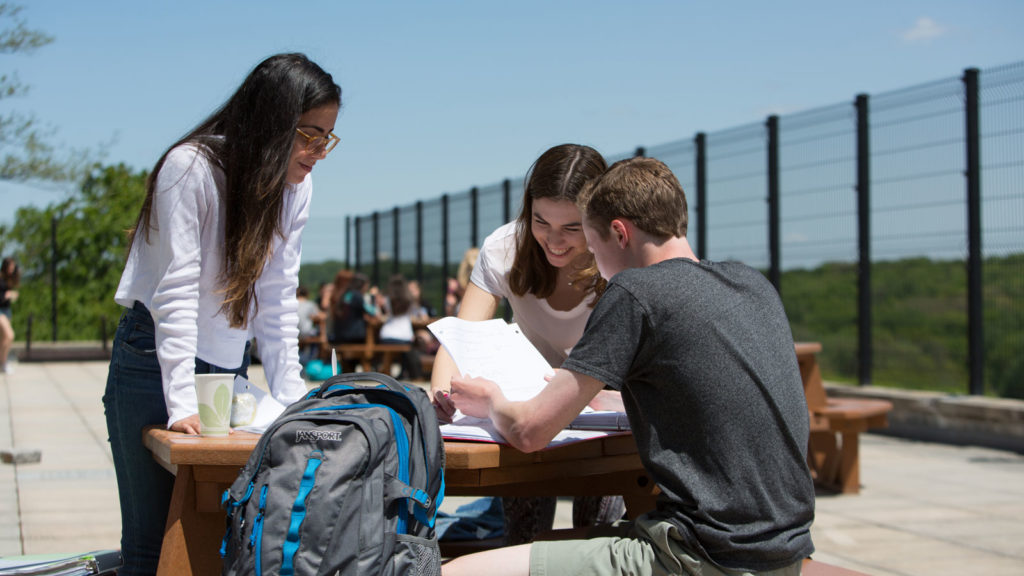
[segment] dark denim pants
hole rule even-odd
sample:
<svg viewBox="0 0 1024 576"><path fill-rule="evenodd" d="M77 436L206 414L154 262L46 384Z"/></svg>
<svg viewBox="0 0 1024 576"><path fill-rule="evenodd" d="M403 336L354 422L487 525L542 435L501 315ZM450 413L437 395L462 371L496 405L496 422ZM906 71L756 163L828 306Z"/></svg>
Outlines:
<svg viewBox="0 0 1024 576"><path fill-rule="evenodd" d="M113 340L111 359L103 401L118 486L122 521L121 546L124 564L118 571L119 576L131 576L156 573L174 480L174 476L159 465L142 443L142 430L149 425L166 426L168 417L163 391L161 372L155 348L155 330L151 315L143 305L136 303L133 309L124 310ZM247 345L240 367L233 369L224 369L196 359L196 373L235 373L246 377L249 360L249 349Z"/></svg>

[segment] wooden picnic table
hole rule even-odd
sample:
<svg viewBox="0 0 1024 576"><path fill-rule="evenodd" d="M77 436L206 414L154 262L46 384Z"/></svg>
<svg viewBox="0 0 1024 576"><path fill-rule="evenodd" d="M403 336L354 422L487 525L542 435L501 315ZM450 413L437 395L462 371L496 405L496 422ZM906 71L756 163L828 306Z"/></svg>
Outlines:
<svg viewBox="0 0 1024 576"><path fill-rule="evenodd" d="M627 433L578 442L528 454L504 445L476 442L446 441L445 496L511 496L515 495L562 496L623 494L629 516L634 517L654 508L657 489L642 467L632 435ZM259 435L239 431L227 437L204 437L173 432L157 426L145 430L144 442L159 463L176 476L157 574L181 576L219 573L221 564L218 549L225 530L225 513L220 507L222 493L234 481L259 439Z"/></svg>
<svg viewBox="0 0 1024 576"><path fill-rule="evenodd" d="M631 519L653 508L658 489L644 471L632 435L627 433L594 439L527 454L509 446L481 442L446 441L445 496L562 496L622 494ZM234 481L259 439L259 435L239 431L227 437L203 437L173 432L158 426L146 429L143 441L158 463L176 475L158 571L162 575L214 574L220 571L219 545L225 531L225 513L220 507L222 492ZM881 401L827 398L817 363L818 343L796 343L795 349L800 367L811 420L809 464L816 483L845 492L856 492L859 488L858 434L870 428L884 425L891 404ZM834 569L819 563L805 564L805 574L816 574L815 569Z"/></svg>
<svg viewBox="0 0 1024 576"><path fill-rule="evenodd" d="M873 428L882 428L888 426L887 415L892 409L892 404L885 400L845 398L829 398L823 384L817 357L822 348L819 342L797 342L795 346L809 412L811 428L808 455L808 463L816 484L830 491L855 495L860 490L859 435Z"/></svg>

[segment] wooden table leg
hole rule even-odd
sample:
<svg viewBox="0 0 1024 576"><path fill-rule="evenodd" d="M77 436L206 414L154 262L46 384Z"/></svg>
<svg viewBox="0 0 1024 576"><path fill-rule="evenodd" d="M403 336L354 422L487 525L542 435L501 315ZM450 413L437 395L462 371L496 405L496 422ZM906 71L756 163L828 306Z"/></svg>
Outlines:
<svg viewBox="0 0 1024 576"><path fill-rule="evenodd" d="M158 576L196 576L221 573L221 560L219 556L219 547L223 536L224 522L224 513L199 512L197 508L193 466L179 465L174 486L157 573Z"/></svg>
<svg viewBox="0 0 1024 576"><path fill-rule="evenodd" d="M657 497L661 492L659 487L645 474L640 474L633 477L634 486L622 492L623 499L626 509L627 516L630 520L634 520L641 515L654 510L656 506Z"/></svg>
<svg viewBox="0 0 1024 576"><path fill-rule="evenodd" d="M859 494L859 432L847 431L839 433L830 431L813 431L811 435L808 459L817 484L824 488L845 494Z"/></svg>
<svg viewBox="0 0 1024 576"><path fill-rule="evenodd" d="M838 474L837 478L839 490L845 494L859 494L859 433L855 432L845 432L841 434L842 442L839 459Z"/></svg>

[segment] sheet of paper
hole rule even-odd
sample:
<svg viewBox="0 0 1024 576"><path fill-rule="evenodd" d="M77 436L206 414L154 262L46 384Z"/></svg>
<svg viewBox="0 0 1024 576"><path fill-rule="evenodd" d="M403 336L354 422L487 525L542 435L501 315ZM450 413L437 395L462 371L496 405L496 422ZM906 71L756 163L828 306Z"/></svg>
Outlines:
<svg viewBox="0 0 1024 576"><path fill-rule="evenodd" d="M514 401L528 400L537 394L546 384L545 376L555 372L544 358L515 325L511 325L499 319L476 322L459 319L455 317L445 317L427 326L453 358L460 372L464 375L487 378L498 384L507 398Z"/></svg>
<svg viewBox="0 0 1024 576"><path fill-rule="evenodd" d="M264 390L240 376L235 376L233 393L236 397L240 394L252 394L256 400L256 409L255 416L251 424L234 428L238 430L262 434L273 421L284 411L285 407Z"/></svg>
<svg viewBox="0 0 1024 576"><path fill-rule="evenodd" d="M441 425L440 429L443 438L451 440L465 440L507 444L505 440L488 419L480 419L467 416L462 416L450 424ZM566 444L611 435L617 432L602 430L567 429L556 435L546 448L550 448Z"/></svg>

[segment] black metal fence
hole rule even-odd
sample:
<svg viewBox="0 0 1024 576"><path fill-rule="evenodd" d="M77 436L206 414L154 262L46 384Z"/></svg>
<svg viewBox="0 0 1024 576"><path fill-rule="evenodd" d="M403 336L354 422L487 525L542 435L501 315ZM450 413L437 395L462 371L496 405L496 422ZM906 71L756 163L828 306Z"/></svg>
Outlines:
<svg viewBox="0 0 1024 576"><path fill-rule="evenodd" d="M1024 397L1024 217L1024 62L985 70L968 69L960 76L877 95L858 94L852 101L754 123L608 157L610 162L635 154L656 157L669 165L687 192L690 214L689 240L701 258L742 261L764 272L781 293L798 339L815 339L825 344L822 364L831 377L959 392ZM523 181L511 180L346 220L346 266L366 272L376 284L399 272L421 280L425 294L439 296L466 249L478 245L491 230L515 217L520 205Z"/></svg>

